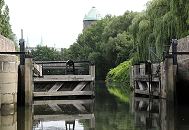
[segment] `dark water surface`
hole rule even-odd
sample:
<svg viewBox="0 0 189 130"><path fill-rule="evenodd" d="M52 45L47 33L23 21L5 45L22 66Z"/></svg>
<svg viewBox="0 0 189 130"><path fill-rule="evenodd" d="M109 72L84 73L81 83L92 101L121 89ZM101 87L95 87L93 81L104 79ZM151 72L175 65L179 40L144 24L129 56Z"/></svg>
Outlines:
<svg viewBox="0 0 189 130"><path fill-rule="evenodd" d="M103 82L97 82L96 85L96 95L95 99L90 99L72 100L68 99L62 100L42 100L34 101L34 105L32 107L24 108L17 108L17 110L11 110L7 113L1 113L1 130L189 130L189 106L183 104L175 107L170 103L166 102L166 100L162 100L154 99L150 100L146 98L132 98L129 103L124 103L114 96L109 94Z"/></svg>

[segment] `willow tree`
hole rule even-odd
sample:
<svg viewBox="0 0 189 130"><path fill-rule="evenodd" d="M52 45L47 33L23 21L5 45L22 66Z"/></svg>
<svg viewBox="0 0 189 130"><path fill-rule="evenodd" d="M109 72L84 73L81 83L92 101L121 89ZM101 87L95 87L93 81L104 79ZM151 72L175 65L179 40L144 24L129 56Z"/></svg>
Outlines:
<svg viewBox="0 0 189 130"><path fill-rule="evenodd" d="M135 43L138 47L138 52L139 60L147 60L149 59L153 61L158 59L158 60L162 58L163 51L165 51L165 48L170 45L170 40L173 38L178 38L182 37L180 31L185 36L188 31L186 27L186 22L182 21L182 24L179 24L179 17L183 18L184 18L185 15L188 16L187 9L182 9L186 11L185 12L183 11L184 14L180 14L178 18L175 10L179 10L179 6L177 9L173 10L173 4L174 3L169 0L154 0L147 3L147 7L146 11L142 12L141 15L140 15L133 19L132 25L130 27L131 32L133 35ZM185 7L189 4L185 3L187 5L183 6ZM184 27L178 27L182 25Z"/></svg>
<svg viewBox="0 0 189 130"><path fill-rule="evenodd" d="M169 0L171 4L170 5L172 11L177 20L177 36L178 38L185 37L187 35L189 35L189 1L187 0Z"/></svg>

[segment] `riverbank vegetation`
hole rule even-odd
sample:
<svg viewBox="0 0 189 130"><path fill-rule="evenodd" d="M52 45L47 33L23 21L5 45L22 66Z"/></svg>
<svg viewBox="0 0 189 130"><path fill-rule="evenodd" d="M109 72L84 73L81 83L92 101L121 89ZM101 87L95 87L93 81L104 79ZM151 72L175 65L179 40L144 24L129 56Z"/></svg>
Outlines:
<svg viewBox="0 0 189 130"><path fill-rule="evenodd" d="M129 99L130 93L132 89L129 84L129 74L131 70L132 62L132 60L127 60L129 61L126 61L122 63L115 68L111 69L108 73L106 77L106 84L110 93L118 97L119 97L120 100L124 102L129 102Z"/></svg>

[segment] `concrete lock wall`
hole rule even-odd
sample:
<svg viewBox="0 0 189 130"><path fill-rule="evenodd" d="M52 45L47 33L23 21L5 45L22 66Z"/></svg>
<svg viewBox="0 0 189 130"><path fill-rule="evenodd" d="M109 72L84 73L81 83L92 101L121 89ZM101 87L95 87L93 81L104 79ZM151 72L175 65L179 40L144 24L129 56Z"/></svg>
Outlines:
<svg viewBox="0 0 189 130"><path fill-rule="evenodd" d="M17 101L17 69L18 65L17 64L17 57L13 55L4 55L0 54L0 102L1 102L0 104L7 104L16 103ZM15 46L13 42L13 41L10 40L1 35L0 36L0 52L14 52L15 50Z"/></svg>
<svg viewBox="0 0 189 130"><path fill-rule="evenodd" d="M1 108L0 115L0 129L3 130L17 130L17 118L16 107L15 103L17 102L17 86L18 74L17 72L18 68L17 57L14 55L4 55L0 54L0 110ZM0 52L13 52L15 51L15 47L14 42L0 35Z"/></svg>
<svg viewBox="0 0 189 130"><path fill-rule="evenodd" d="M14 42L8 39L1 35L0 36L0 52L14 52L15 51L15 47Z"/></svg>
<svg viewBox="0 0 189 130"><path fill-rule="evenodd" d="M187 80L189 81L189 55L179 55L177 56L178 64L178 79ZM186 37L178 40L177 51L180 52L189 52L189 36Z"/></svg>
<svg viewBox="0 0 189 130"><path fill-rule="evenodd" d="M17 72L18 68L17 61L17 57L12 55L0 55L0 83L1 99L1 104L12 104L17 102L17 88L18 74Z"/></svg>

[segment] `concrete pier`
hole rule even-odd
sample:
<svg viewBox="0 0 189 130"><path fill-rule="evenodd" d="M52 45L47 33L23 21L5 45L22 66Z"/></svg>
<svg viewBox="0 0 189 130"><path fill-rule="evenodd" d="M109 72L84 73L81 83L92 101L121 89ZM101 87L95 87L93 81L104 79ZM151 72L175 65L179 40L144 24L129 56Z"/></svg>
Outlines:
<svg viewBox="0 0 189 130"><path fill-rule="evenodd" d="M17 72L18 68L17 57L12 55L0 55L0 80L1 102L2 106L4 104L15 104L17 101L17 88L18 74Z"/></svg>
<svg viewBox="0 0 189 130"><path fill-rule="evenodd" d="M173 59L171 57L169 58L170 57L166 58L162 64L160 65L162 65L161 68L161 96L162 98L166 98L170 101L174 101L176 88L175 90L176 86L176 77L177 65L173 65Z"/></svg>

